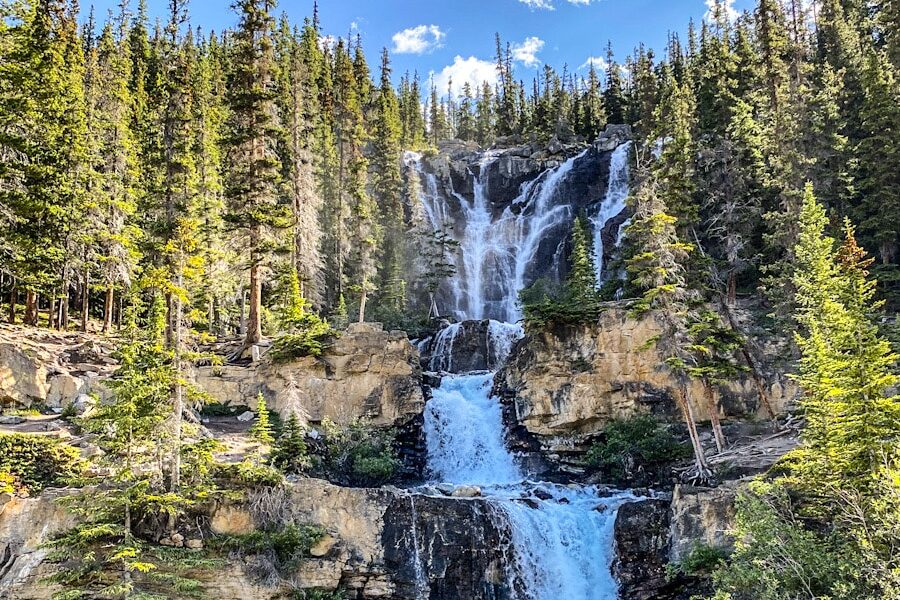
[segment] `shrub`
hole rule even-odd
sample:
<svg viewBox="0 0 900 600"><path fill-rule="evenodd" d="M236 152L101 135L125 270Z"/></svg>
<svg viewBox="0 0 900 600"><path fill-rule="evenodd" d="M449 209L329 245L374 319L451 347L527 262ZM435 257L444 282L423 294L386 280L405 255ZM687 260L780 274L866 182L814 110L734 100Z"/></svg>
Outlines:
<svg viewBox="0 0 900 600"><path fill-rule="evenodd" d="M284 482L284 476L277 470L268 466L255 464L249 460L245 460L240 463L232 464L217 464L215 468L214 477L222 483L225 487L232 486L246 489L247 488L267 487L278 486Z"/></svg>
<svg viewBox="0 0 900 600"><path fill-rule="evenodd" d="M255 440L261 444L271 444L274 440L273 429L270 420L270 414L267 406L266 401L261 392L257 396L256 419L249 431L250 436Z"/></svg>
<svg viewBox="0 0 900 600"><path fill-rule="evenodd" d="M681 561L674 563L670 563L667 567L667 576L671 579L678 575L684 575L694 577L709 576L727 559L727 553L722 549L713 547L704 543L697 543L691 550Z"/></svg>
<svg viewBox="0 0 900 600"><path fill-rule="evenodd" d="M519 301L522 307L526 326L539 329L551 325L573 325L596 322L603 311L603 306L598 293L588 298L573 294L563 286L543 279L520 292Z"/></svg>
<svg viewBox="0 0 900 600"><path fill-rule="evenodd" d="M346 600L346 594L341 590L311 589L304 590L298 590L292 595L292 600Z"/></svg>
<svg viewBox="0 0 900 600"><path fill-rule="evenodd" d="M46 487L57 485L65 485L75 483L84 470L85 462L80 456L78 450L51 437L22 434L0 434L0 472L6 472L13 476L19 484L19 490L31 493L38 493Z"/></svg>
<svg viewBox="0 0 900 600"><path fill-rule="evenodd" d="M382 485L392 480L400 469L401 463L394 446L395 432L391 429L376 428L364 423L358 422L345 429L325 425L325 454L320 460L318 468L325 477L336 483L355 486L373 487Z"/></svg>
<svg viewBox="0 0 900 600"><path fill-rule="evenodd" d="M603 430L603 441L595 444L588 453L587 460L590 465L604 469L614 478L629 479L646 470L666 464L689 455L689 449L684 445L679 443L668 426L660 423L650 415L641 415L611 422Z"/></svg>
<svg viewBox="0 0 900 600"><path fill-rule="evenodd" d="M224 550L241 555L255 555L267 558L279 573L283 574L295 569L301 560L309 556L310 549L324 536L324 530L318 526L306 525L286 524L275 530L258 531L248 534L223 536L216 538L214 545Z"/></svg>

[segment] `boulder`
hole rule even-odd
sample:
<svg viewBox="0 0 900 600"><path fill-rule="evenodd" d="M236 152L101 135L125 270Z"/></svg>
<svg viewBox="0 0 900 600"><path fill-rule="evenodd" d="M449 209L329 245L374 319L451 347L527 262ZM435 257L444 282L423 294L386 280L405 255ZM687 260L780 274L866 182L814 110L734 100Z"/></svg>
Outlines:
<svg viewBox="0 0 900 600"><path fill-rule="evenodd" d="M460 486L453 490L451 496L457 498L471 498L480 497L482 494L482 490L477 486L473 486L463 485L465 486Z"/></svg>
<svg viewBox="0 0 900 600"><path fill-rule="evenodd" d="M243 422L249 422L253 420L256 416L253 411L247 410L242 413L236 417L238 421Z"/></svg>
<svg viewBox="0 0 900 600"><path fill-rule="evenodd" d="M614 527L615 559L613 565L613 573L620 585L620 597L632 600L661 600L668 597L667 592L668 584L666 573L668 542L669 506L667 501L652 499L625 504L619 508Z"/></svg>
<svg viewBox="0 0 900 600"><path fill-rule="evenodd" d="M594 148L602 152L610 152L616 149L617 147L633 138L633 134L631 126L626 124L609 124L603 132L601 132L594 144Z"/></svg>
<svg viewBox="0 0 900 600"><path fill-rule="evenodd" d="M18 425L25 422L26 419L20 416L14 415L0 415L0 425L5 425L9 426L14 425Z"/></svg>
<svg viewBox="0 0 900 600"><path fill-rule="evenodd" d="M84 417L89 416L95 409L97 401L93 396L86 394L78 394L72 403L72 405L76 415Z"/></svg>
<svg viewBox="0 0 900 600"><path fill-rule="evenodd" d="M36 352L27 351L18 345L8 342L0 342L0 404L16 405L28 407L35 402L43 402L47 396L49 389L48 380L47 361L39 357Z"/></svg>
<svg viewBox="0 0 900 600"><path fill-rule="evenodd" d="M220 403L235 405L253 405L260 391L267 398L268 408L284 416L295 413L304 425L316 424L327 418L340 425L347 425L358 420L366 420L378 426L384 426L406 423L421 413L424 407L418 352L402 332L386 332L380 324L365 323L351 325L320 357L304 357L285 363L274 363L265 356L259 364L247 367L234 365L198 367L192 376L198 385Z"/></svg>
<svg viewBox="0 0 900 600"><path fill-rule="evenodd" d="M728 552L733 548L734 540L731 532L734 528L735 510L738 482L730 482L729 484L713 488L696 487L688 485L677 485L673 493L671 525L670 532L671 540L670 559L674 562L684 559L699 543Z"/></svg>

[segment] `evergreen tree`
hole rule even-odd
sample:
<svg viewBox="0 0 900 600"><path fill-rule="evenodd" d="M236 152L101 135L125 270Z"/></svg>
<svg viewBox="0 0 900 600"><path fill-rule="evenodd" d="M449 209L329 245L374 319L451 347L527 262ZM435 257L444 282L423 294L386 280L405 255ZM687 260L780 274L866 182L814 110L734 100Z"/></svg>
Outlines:
<svg viewBox="0 0 900 600"><path fill-rule="evenodd" d="M278 201L279 161L274 148L279 134L278 128L274 79L276 68L272 38L274 22L271 12L274 8L274 0L238 0L235 5L241 19L233 40L232 71L229 78L228 101L230 112L226 137L229 165L226 193L228 201L226 220L241 236L245 243L249 273L249 313L244 346L249 347L262 339L262 291L265 269L277 244L276 233L290 225L289 213Z"/></svg>
<svg viewBox="0 0 900 600"><path fill-rule="evenodd" d="M272 426L270 420L270 416L266 401L261 392L259 392L257 397L256 414L256 419L249 431L250 436L259 443L268 445L274 443L274 438Z"/></svg>

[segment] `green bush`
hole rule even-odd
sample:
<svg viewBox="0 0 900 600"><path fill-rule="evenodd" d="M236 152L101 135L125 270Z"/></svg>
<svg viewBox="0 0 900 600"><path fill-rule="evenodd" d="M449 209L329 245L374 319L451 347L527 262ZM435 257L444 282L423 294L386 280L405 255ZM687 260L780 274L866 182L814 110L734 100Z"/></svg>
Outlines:
<svg viewBox="0 0 900 600"><path fill-rule="evenodd" d="M269 466L256 464L249 460L245 460L240 463L232 464L216 464L213 477L220 482L226 488L230 486L244 489L262 487L272 487L280 485L284 482L284 477L279 471Z"/></svg>
<svg viewBox="0 0 900 600"><path fill-rule="evenodd" d="M704 543L697 543L681 561L667 565L667 576L671 579L679 575L684 575L692 577L710 576L727 559L727 553L723 550Z"/></svg>
<svg viewBox="0 0 900 600"><path fill-rule="evenodd" d="M57 485L67 485L76 482L85 469L86 463L80 456L78 450L51 437L23 434L0 434L0 472L6 472L13 476L19 484L19 490L37 494L46 487Z"/></svg>
<svg viewBox="0 0 900 600"><path fill-rule="evenodd" d="M879 592L867 589L860 575L865 571L860 553L848 539L829 527L810 528L811 523L800 519L795 512L795 499L785 484L757 481L738 497L736 522L737 544L732 558L714 573L715 586L721 597L736 600L792 600L796 598L827 598L833 600L856 600L886 598Z"/></svg>
<svg viewBox="0 0 900 600"><path fill-rule="evenodd" d="M337 484L366 487L375 487L386 484L395 477L401 466L395 446L395 432L391 429L376 428L364 423L358 422L345 429L326 424L325 428L325 445L324 456L319 456L318 466L314 464L313 470Z"/></svg>
<svg viewBox="0 0 900 600"><path fill-rule="evenodd" d="M341 590L309 589L305 590L298 590L292 595L292 600L346 600L346 594Z"/></svg>
<svg viewBox="0 0 900 600"><path fill-rule="evenodd" d="M528 288L522 290L519 295L519 301L522 306L526 327L539 329L552 325L573 325L596 322L604 310L599 293L587 298L582 295L573 294L563 286L542 278Z"/></svg>
<svg viewBox="0 0 900 600"><path fill-rule="evenodd" d="M318 526L306 525L287 524L276 530L268 531L257 531L249 534L222 536L214 539L214 545L224 550L243 555L258 555L268 557L279 572L286 573L296 568L300 561L309 556L310 549L324 536L324 530Z"/></svg>
<svg viewBox="0 0 900 600"><path fill-rule="evenodd" d="M669 463L689 455L690 449L678 442L668 426L657 421L654 417L647 415L640 415L626 419L618 420L608 423L602 433L602 441L597 443L588 451L587 458L588 464L605 470L613 477L623 479L631 479L640 473Z"/></svg>

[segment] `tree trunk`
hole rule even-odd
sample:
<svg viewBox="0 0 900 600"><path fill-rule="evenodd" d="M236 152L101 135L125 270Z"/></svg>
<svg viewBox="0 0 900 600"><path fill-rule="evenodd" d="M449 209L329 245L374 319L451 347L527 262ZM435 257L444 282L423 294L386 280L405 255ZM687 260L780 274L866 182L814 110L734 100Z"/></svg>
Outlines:
<svg viewBox="0 0 900 600"><path fill-rule="evenodd" d="M36 326L38 318L38 295L32 290L26 290L26 294L25 313L23 321L25 325Z"/></svg>
<svg viewBox="0 0 900 600"><path fill-rule="evenodd" d="M707 402L707 409L709 413L711 423L713 430L718 453L724 452L726 441L719 416L719 405L716 399L714 388L708 383L704 381L703 384Z"/></svg>
<svg viewBox="0 0 900 600"><path fill-rule="evenodd" d="M56 313L57 306L56 302L57 298L51 293L48 298L48 306L47 325L48 329L52 329L57 328L57 311Z"/></svg>
<svg viewBox="0 0 900 600"><path fill-rule="evenodd" d="M108 284L106 291L106 294L104 308L104 319L102 328L102 332L106 333L111 330L113 318L113 310L115 299L114 288L112 284Z"/></svg>
<svg viewBox="0 0 900 600"><path fill-rule="evenodd" d="M18 290L14 281L9 296L9 305L8 322L11 324L15 324L16 320L16 313Z"/></svg>
<svg viewBox="0 0 900 600"><path fill-rule="evenodd" d="M675 392L676 400L688 430L693 449L696 464L700 477L705 479L709 477L710 471L700 439L696 424L696 420L686 392L686 387L684 383L680 383Z"/></svg>
<svg viewBox="0 0 900 600"><path fill-rule="evenodd" d="M241 296L240 299L240 310L239 329L239 333L241 336L245 336L247 331L246 306L246 293L242 288L240 291Z"/></svg>
<svg viewBox="0 0 900 600"><path fill-rule="evenodd" d="M124 294L120 294L118 298L118 309L116 315L116 325L118 331L122 329L124 306Z"/></svg>
<svg viewBox="0 0 900 600"><path fill-rule="evenodd" d="M172 317L174 313L173 296L172 292L166 292L165 297L166 310L169 318L166 319L165 336L164 338L166 346L171 348L174 344L174 337Z"/></svg>
<svg viewBox="0 0 900 600"><path fill-rule="evenodd" d="M175 492L180 485L180 479L182 428L184 405L184 388L181 381L183 366L182 362L183 324L183 303L179 294L170 294L170 307L174 312L170 314L169 325L172 332L172 347L174 351L174 365L176 379L173 391L173 440L171 464L170 491ZM180 268L175 281L177 289L181 290L183 285L183 276Z"/></svg>
<svg viewBox="0 0 900 600"><path fill-rule="evenodd" d="M736 276L734 270L730 270L728 274L727 279L727 291L726 300L729 306L734 306L736 302Z"/></svg>
<svg viewBox="0 0 900 600"><path fill-rule="evenodd" d="M63 287L63 293L60 299L60 329L64 331L68 331L69 311L69 284L67 280Z"/></svg>
<svg viewBox="0 0 900 600"><path fill-rule="evenodd" d="M363 287L361 294L359 310L358 323L365 323L365 314L367 299L367 294L364 282Z"/></svg>
<svg viewBox="0 0 900 600"><path fill-rule="evenodd" d="M83 274L82 292L81 321L81 328L83 332L87 332L89 324L90 294L90 270L86 267Z"/></svg>
<svg viewBox="0 0 900 600"><path fill-rule="evenodd" d="M776 415L756 364L747 346L747 342L741 345L741 354L749 369L761 404L771 420L775 420ZM723 309L732 329L743 336L743 333L727 303L723 303Z"/></svg>
<svg viewBox="0 0 900 600"><path fill-rule="evenodd" d="M257 343L262 339L261 322L261 295L262 283L260 275L260 266L255 259L250 269L249 310L244 346L249 347Z"/></svg>

